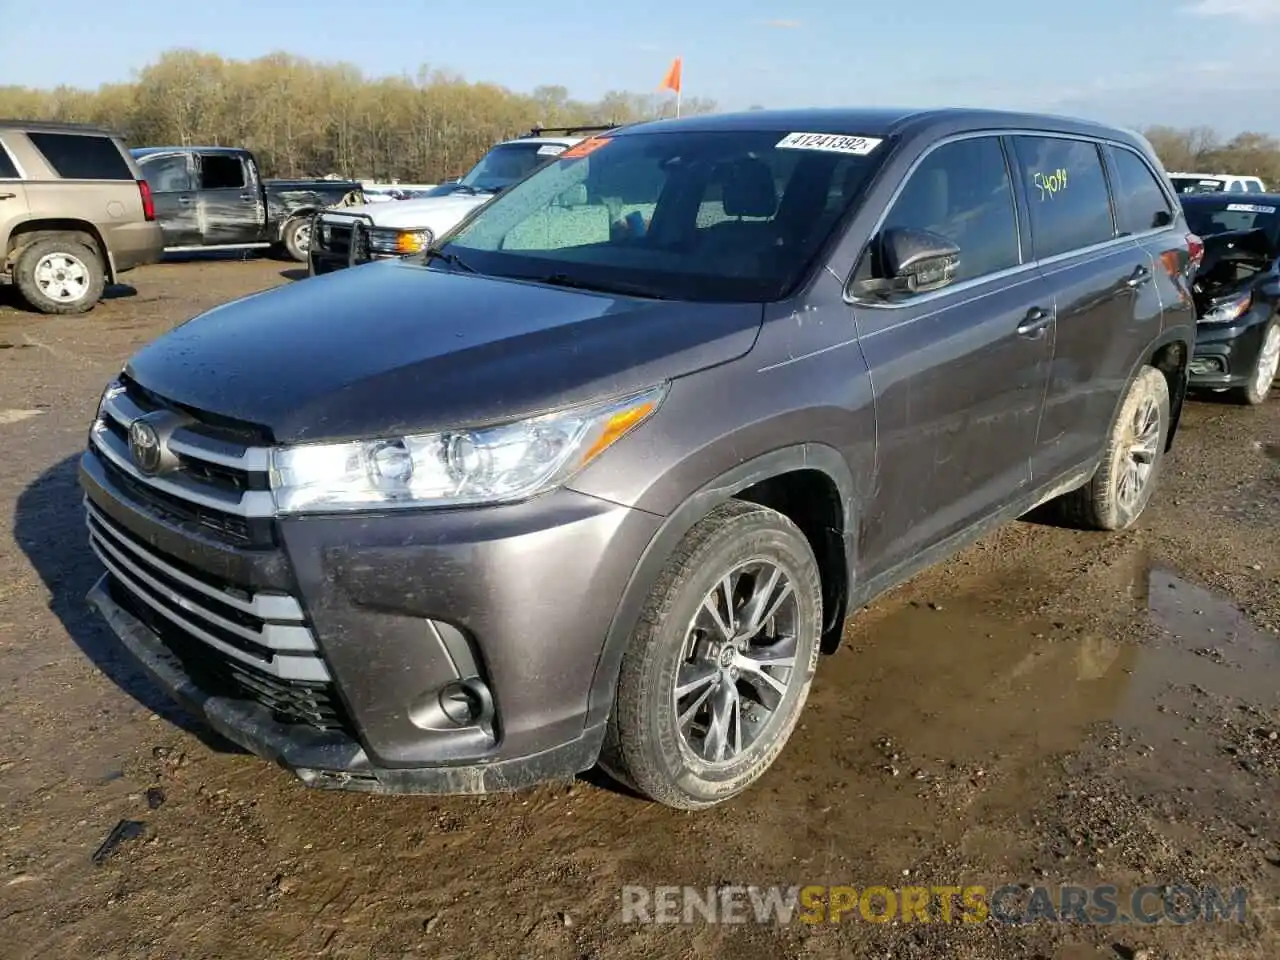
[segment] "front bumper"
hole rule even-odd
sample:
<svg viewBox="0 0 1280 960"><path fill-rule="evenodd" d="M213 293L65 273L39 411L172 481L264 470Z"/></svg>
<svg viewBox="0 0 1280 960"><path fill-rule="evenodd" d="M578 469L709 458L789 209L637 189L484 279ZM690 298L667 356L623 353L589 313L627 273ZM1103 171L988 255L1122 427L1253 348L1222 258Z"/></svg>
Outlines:
<svg viewBox="0 0 1280 960"><path fill-rule="evenodd" d="M371 792L447 794L474 794L515 789L558 778L569 777L594 765L603 736L603 725L584 730L579 737L538 754L478 764L462 764L409 768L375 767L359 742L340 733L314 730L303 725L279 723L260 703L210 695L195 685L183 669L181 662L161 643L156 633L112 598L105 574L89 593L88 599L158 687L227 740L258 756L287 768L308 785Z"/></svg>
<svg viewBox="0 0 1280 960"><path fill-rule="evenodd" d="M348 252L336 252L313 248L308 253L308 271L310 276L317 276L333 272L344 268L378 260L395 259L402 255L397 254L365 253L353 258Z"/></svg>
<svg viewBox="0 0 1280 960"><path fill-rule="evenodd" d="M1233 388L1247 385L1250 381L1259 356L1265 331L1272 314L1271 304L1265 304L1248 312L1239 320L1224 324L1198 324L1196 342L1190 365L1190 387L1195 388L1216 389Z"/></svg>
<svg viewBox="0 0 1280 960"><path fill-rule="evenodd" d="M137 501L91 451L83 457L81 473L97 550L110 571L88 598L160 686L232 742L290 769L309 784L388 792L471 793L505 789L576 774L596 762L604 726L587 722L596 665L627 580L661 521L658 517L563 489L515 506L287 519L276 523L276 546L239 547L220 542ZM272 607L262 642L298 652L288 654L244 642L243 617L223 630L233 613L209 587L220 584L242 610ZM191 657L208 659L210 644L188 629L192 623L242 649L212 648L235 656L231 672L248 687L225 685ZM451 721L440 705L461 682L481 690L484 710L465 722ZM303 701L293 715L272 708L287 698ZM222 627L208 614L221 611ZM310 711L321 721L303 722Z"/></svg>

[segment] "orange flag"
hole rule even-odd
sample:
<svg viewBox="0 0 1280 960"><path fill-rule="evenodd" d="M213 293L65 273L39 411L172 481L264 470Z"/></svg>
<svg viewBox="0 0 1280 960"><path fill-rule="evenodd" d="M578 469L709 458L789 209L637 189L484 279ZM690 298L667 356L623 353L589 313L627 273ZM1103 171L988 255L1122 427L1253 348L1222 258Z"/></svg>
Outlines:
<svg viewBox="0 0 1280 960"><path fill-rule="evenodd" d="M673 91L679 94L681 89L682 58L677 56L673 61L659 88Z"/></svg>

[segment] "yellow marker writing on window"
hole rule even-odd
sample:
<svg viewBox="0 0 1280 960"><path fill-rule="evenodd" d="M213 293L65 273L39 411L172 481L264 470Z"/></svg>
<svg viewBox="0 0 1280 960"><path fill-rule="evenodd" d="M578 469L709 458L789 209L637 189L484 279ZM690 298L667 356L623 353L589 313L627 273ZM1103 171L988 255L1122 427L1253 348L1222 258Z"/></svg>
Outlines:
<svg viewBox="0 0 1280 960"><path fill-rule="evenodd" d="M1060 168L1049 173L1038 172L1034 174L1033 182L1040 192L1040 200L1053 199L1059 193L1065 190L1068 184L1068 176L1066 168Z"/></svg>

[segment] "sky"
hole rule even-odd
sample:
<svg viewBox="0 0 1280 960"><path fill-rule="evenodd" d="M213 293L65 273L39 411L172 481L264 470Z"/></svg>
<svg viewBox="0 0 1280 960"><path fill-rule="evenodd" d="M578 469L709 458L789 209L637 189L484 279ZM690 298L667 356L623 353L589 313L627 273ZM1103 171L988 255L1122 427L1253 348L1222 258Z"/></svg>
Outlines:
<svg viewBox="0 0 1280 960"><path fill-rule="evenodd" d="M21 0L0 0L0 85L53 86L125 81L165 49L184 45L243 60L278 50L317 60L351 62L370 75L413 73L423 64L525 92L541 84L563 84L575 98L593 99L610 90L654 91L674 55L684 57L684 96L710 97L722 108L819 106L980 106L1068 113L1132 127L1209 125L1228 136L1245 129L1280 133L1280 0L1055 0L1018 4L1010 0L908 0L886 4L859 0L554 0L473 0L467 3L388 0L219 0L203 4L150 0L59 0L57 17L18 16Z"/></svg>

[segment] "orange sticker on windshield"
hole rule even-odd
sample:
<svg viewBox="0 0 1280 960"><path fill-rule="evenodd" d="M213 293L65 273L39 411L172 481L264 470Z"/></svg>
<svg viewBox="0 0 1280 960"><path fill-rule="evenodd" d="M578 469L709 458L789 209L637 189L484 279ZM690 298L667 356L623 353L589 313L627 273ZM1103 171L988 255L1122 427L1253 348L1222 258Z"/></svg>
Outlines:
<svg viewBox="0 0 1280 960"><path fill-rule="evenodd" d="M602 147L609 142L610 138L604 137L592 137L581 141L559 155L559 159L577 159L586 156Z"/></svg>

